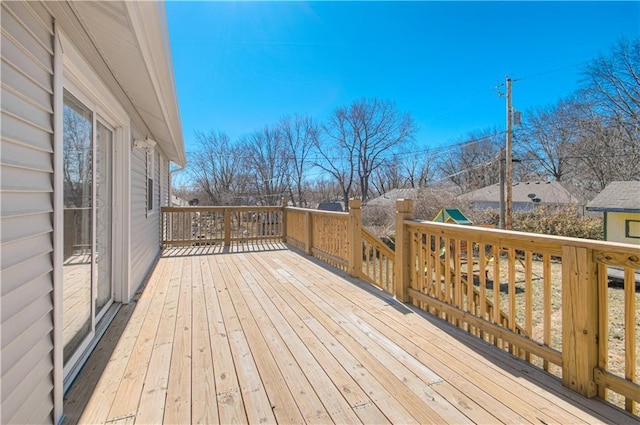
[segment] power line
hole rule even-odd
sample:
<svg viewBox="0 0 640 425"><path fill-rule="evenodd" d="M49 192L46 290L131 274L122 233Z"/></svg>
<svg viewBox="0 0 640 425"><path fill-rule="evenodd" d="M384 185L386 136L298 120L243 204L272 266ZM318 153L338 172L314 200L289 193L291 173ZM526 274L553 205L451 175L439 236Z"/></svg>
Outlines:
<svg viewBox="0 0 640 425"><path fill-rule="evenodd" d="M514 81L519 81L527 79L534 78L545 75L561 71L579 66L587 64L588 62L583 61L583 62L576 63L571 65L567 65L562 67L546 70L548 71L543 71L523 77L511 80Z"/></svg>

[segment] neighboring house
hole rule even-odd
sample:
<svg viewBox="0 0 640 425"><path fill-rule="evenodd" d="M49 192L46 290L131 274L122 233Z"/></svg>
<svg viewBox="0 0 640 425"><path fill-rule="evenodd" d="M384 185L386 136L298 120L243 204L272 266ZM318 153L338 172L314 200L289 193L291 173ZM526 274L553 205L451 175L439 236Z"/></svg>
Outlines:
<svg viewBox="0 0 640 425"><path fill-rule="evenodd" d="M604 239L608 241L629 243L640 245L640 181L615 181L608 184L592 201L587 204L587 210L597 212L603 212L604 216Z"/></svg>
<svg viewBox="0 0 640 425"><path fill-rule="evenodd" d="M419 189L415 188L397 188L389 191L382 195L372 199L366 202L366 206L372 207L376 207L391 208L395 209L396 201L398 199L411 199L416 200L418 196Z"/></svg>
<svg viewBox="0 0 640 425"><path fill-rule="evenodd" d="M561 207L572 204L578 206L581 201L577 198L557 181L532 181L512 184L512 207L513 211L528 211L534 209L536 205L543 205L548 206ZM474 209L482 210L487 209L499 209L500 191L500 184L495 184L460 195L458 199L470 203Z"/></svg>
<svg viewBox="0 0 640 425"><path fill-rule="evenodd" d="M159 209L168 202L170 194L169 162L183 166L185 156L169 46L164 4L152 2L1 1L2 50L1 55L1 240L1 372L2 380L1 423L58 423L62 417L63 394L121 304L127 303L138 290L160 254Z"/></svg>
<svg viewBox="0 0 640 425"><path fill-rule="evenodd" d="M182 207L189 206L189 202L175 195L171 195L171 206L176 207Z"/></svg>

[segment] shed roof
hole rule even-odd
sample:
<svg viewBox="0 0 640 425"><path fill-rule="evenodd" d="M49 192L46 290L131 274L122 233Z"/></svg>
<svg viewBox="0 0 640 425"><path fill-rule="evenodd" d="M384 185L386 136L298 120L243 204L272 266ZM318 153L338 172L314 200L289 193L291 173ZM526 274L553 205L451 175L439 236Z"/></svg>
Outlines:
<svg viewBox="0 0 640 425"><path fill-rule="evenodd" d="M615 181L609 183L592 201L587 204L587 209L593 211L619 211L640 212L640 181Z"/></svg>
<svg viewBox="0 0 640 425"><path fill-rule="evenodd" d="M366 205L373 206L391 206L395 205L397 199L417 199L418 189L414 188L397 188L391 190L380 196L369 200Z"/></svg>

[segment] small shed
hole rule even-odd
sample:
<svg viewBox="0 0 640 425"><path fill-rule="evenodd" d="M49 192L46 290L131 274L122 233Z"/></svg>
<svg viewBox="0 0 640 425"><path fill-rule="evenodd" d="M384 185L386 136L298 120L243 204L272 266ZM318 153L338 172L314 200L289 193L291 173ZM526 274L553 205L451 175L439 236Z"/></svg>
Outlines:
<svg viewBox="0 0 640 425"><path fill-rule="evenodd" d="M633 244L640 245L640 181L615 181L608 184L592 201L587 204L587 211L603 212L604 218L604 239L608 241L628 243Z"/></svg>
<svg viewBox="0 0 640 425"><path fill-rule="evenodd" d="M343 212L344 210L342 204L339 202L320 202L317 207L318 210L329 211L339 212Z"/></svg>
<svg viewBox="0 0 640 425"><path fill-rule="evenodd" d="M456 224L465 225L473 225L473 222L466 217L459 209L442 209L436 216L433 220L435 222L440 222Z"/></svg>

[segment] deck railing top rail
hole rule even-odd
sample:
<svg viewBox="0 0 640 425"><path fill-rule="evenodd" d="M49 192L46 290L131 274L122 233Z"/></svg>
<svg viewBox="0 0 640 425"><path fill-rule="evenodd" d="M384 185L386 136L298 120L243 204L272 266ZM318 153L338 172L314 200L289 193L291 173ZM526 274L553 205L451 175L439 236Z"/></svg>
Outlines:
<svg viewBox="0 0 640 425"><path fill-rule="evenodd" d="M561 253L561 246L568 246L591 249L601 251L614 251L619 254L627 254L633 258L628 259L635 265L640 265L640 246L624 243L558 236L523 232L474 226L468 226L415 219L407 219L405 222L407 226L415 228L424 227L438 230L441 234L445 234L450 237L463 237L467 235L472 231L476 239L482 239L483 235L494 240L498 239L505 242L517 241L520 243L525 243L534 244L539 247L542 246L554 251Z"/></svg>

